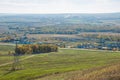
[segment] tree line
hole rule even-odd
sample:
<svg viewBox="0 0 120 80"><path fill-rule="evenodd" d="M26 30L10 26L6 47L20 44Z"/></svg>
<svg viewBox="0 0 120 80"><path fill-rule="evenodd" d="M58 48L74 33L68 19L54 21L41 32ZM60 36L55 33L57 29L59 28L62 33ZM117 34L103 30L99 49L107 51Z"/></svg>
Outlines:
<svg viewBox="0 0 120 80"><path fill-rule="evenodd" d="M58 51L58 47L55 45L45 44L39 45L41 44L36 44L32 45L34 44L31 44L27 45L23 45L17 46L16 50L15 48L15 53L19 54L20 55L27 54L31 54L44 53L53 52L57 52Z"/></svg>

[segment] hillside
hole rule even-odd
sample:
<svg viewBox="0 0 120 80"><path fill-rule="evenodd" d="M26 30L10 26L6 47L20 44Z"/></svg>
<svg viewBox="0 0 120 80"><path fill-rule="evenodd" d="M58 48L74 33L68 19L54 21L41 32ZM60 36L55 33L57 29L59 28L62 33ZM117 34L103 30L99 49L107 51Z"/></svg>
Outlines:
<svg viewBox="0 0 120 80"><path fill-rule="evenodd" d="M76 50L68 49L60 49L59 52L55 52L43 54L35 54L34 56L30 57L31 55L20 56L22 57L20 59L21 61L19 66L23 66L24 67L20 70L14 71L10 71L10 69L12 65L10 64L2 66L0 66L0 80L12 80L10 79L17 80L30 80L39 79L44 78L51 75L60 74L73 71L78 71L87 70L89 69L103 66L115 63L119 63L120 59L120 52L102 51L90 50L86 50L74 49ZM13 58L12 56L0 56L0 65L11 62ZM63 77L59 79L61 80L62 79L64 80ZM75 77L77 76L73 76L73 78ZM54 77L53 79L50 80L54 80ZM30 58L27 58L28 56ZM68 74L67 76L69 76Z"/></svg>
<svg viewBox="0 0 120 80"><path fill-rule="evenodd" d="M52 75L37 79L35 80L120 80L120 65L118 62L117 64L113 64L105 66L94 68L93 68L86 70L78 71L80 70L76 71L72 71L64 73L58 74L56 74Z"/></svg>
<svg viewBox="0 0 120 80"><path fill-rule="evenodd" d="M98 69L100 68L96 69L93 69L90 73L89 71L85 73L84 72L81 76L81 73L73 74L75 76L73 76L67 80L120 80L120 64L113 64L115 65L105 67Z"/></svg>

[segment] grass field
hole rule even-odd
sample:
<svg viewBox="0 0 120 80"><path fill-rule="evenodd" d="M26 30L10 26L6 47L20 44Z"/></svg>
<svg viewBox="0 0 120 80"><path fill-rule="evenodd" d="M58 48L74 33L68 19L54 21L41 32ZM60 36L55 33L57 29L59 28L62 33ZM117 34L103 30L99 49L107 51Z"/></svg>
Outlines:
<svg viewBox="0 0 120 80"><path fill-rule="evenodd" d="M67 80L120 80L120 64L113 64L115 65L104 66L106 67L97 68L92 70L82 71L84 72L78 72L78 71L71 73L68 77L67 75Z"/></svg>
<svg viewBox="0 0 120 80"><path fill-rule="evenodd" d="M13 52L15 47L10 45L2 45L1 43L0 48L0 64L6 63L10 61L12 61L12 57L10 56L5 56L3 55L8 55L8 54L10 51Z"/></svg>
<svg viewBox="0 0 120 80"><path fill-rule="evenodd" d="M2 45L1 43L0 48L0 55L4 54L8 54L9 51L14 51L15 47L14 45Z"/></svg>
<svg viewBox="0 0 120 80"><path fill-rule="evenodd" d="M35 38L39 39L44 38L49 38L58 37L63 38L61 37L65 38L63 37L70 38L76 38L77 36L76 35L72 35L62 34L29 34L31 35L26 35L30 38Z"/></svg>
<svg viewBox="0 0 120 80"><path fill-rule="evenodd" d="M0 80L65 80L65 78L70 76L70 74L73 75L74 71L80 71L80 72L85 70L92 69L97 67L101 67L106 65L110 65L114 63L115 64L119 63L120 59L120 52L101 51L78 50L66 49L65 49L60 49L59 52L55 52L42 54L37 54L32 57L25 59L20 62L22 66L23 64L24 66L25 67L21 70L10 72L9 70L11 67L10 63L9 65L1 66L0 69ZM10 62L9 60L10 56L0 56L0 65L4 63ZM32 55L30 55L23 56L24 58L27 57L28 57ZM64 76L60 76L56 77L54 76L58 75L60 74ZM54 77L49 77L49 76L53 76ZM12 59L13 59L12 55L11 58ZM72 80L74 79L70 79L68 80ZM5 49L7 49L6 47ZM21 60L22 58L21 56ZM76 80L75 78L74 80ZM3 62L4 61L6 62Z"/></svg>

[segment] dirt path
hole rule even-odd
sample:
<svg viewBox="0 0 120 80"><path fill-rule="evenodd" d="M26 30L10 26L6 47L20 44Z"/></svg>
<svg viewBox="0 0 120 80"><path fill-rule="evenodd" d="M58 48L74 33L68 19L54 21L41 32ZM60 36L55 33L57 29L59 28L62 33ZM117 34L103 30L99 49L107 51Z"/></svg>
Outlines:
<svg viewBox="0 0 120 80"><path fill-rule="evenodd" d="M22 61L26 59L28 59L35 56L36 55L32 55L28 56L22 59L19 60ZM14 62L7 62L9 63L0 64L0 67L11 64Z"/></svg>
<svg viewBox="0 0 120 80"><path fill-rule="evenodd" d="M0 42L0 45L10 45L15 46L15 44L9 43L4 43Z"/></svg>

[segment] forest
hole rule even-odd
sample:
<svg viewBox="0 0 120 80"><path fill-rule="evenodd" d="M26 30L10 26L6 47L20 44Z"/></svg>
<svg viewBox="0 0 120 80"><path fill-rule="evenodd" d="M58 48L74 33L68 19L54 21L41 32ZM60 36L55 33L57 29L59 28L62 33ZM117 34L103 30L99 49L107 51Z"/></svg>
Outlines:
<svg viewBox="0 0 120 80"><path fill-rule="evenodd" d="M58 51L58 47L54 45L46 45L48 44L41 45L35 44L33 45L24 45L16 47L15 52L16 54L20 55L29 54L33 54L44 53L53 52L57 52Z"/></svg>
<svg viewBox="0 0 120 80"><path fill-rule="evenodd" d="M1 32L10 32L8 33L14 32L21 33L38 34L78 34L82 32L107 32L120 33L120 13L103 13L99 14L8 14L4 15L0 14L0 28Z"/></svg>

